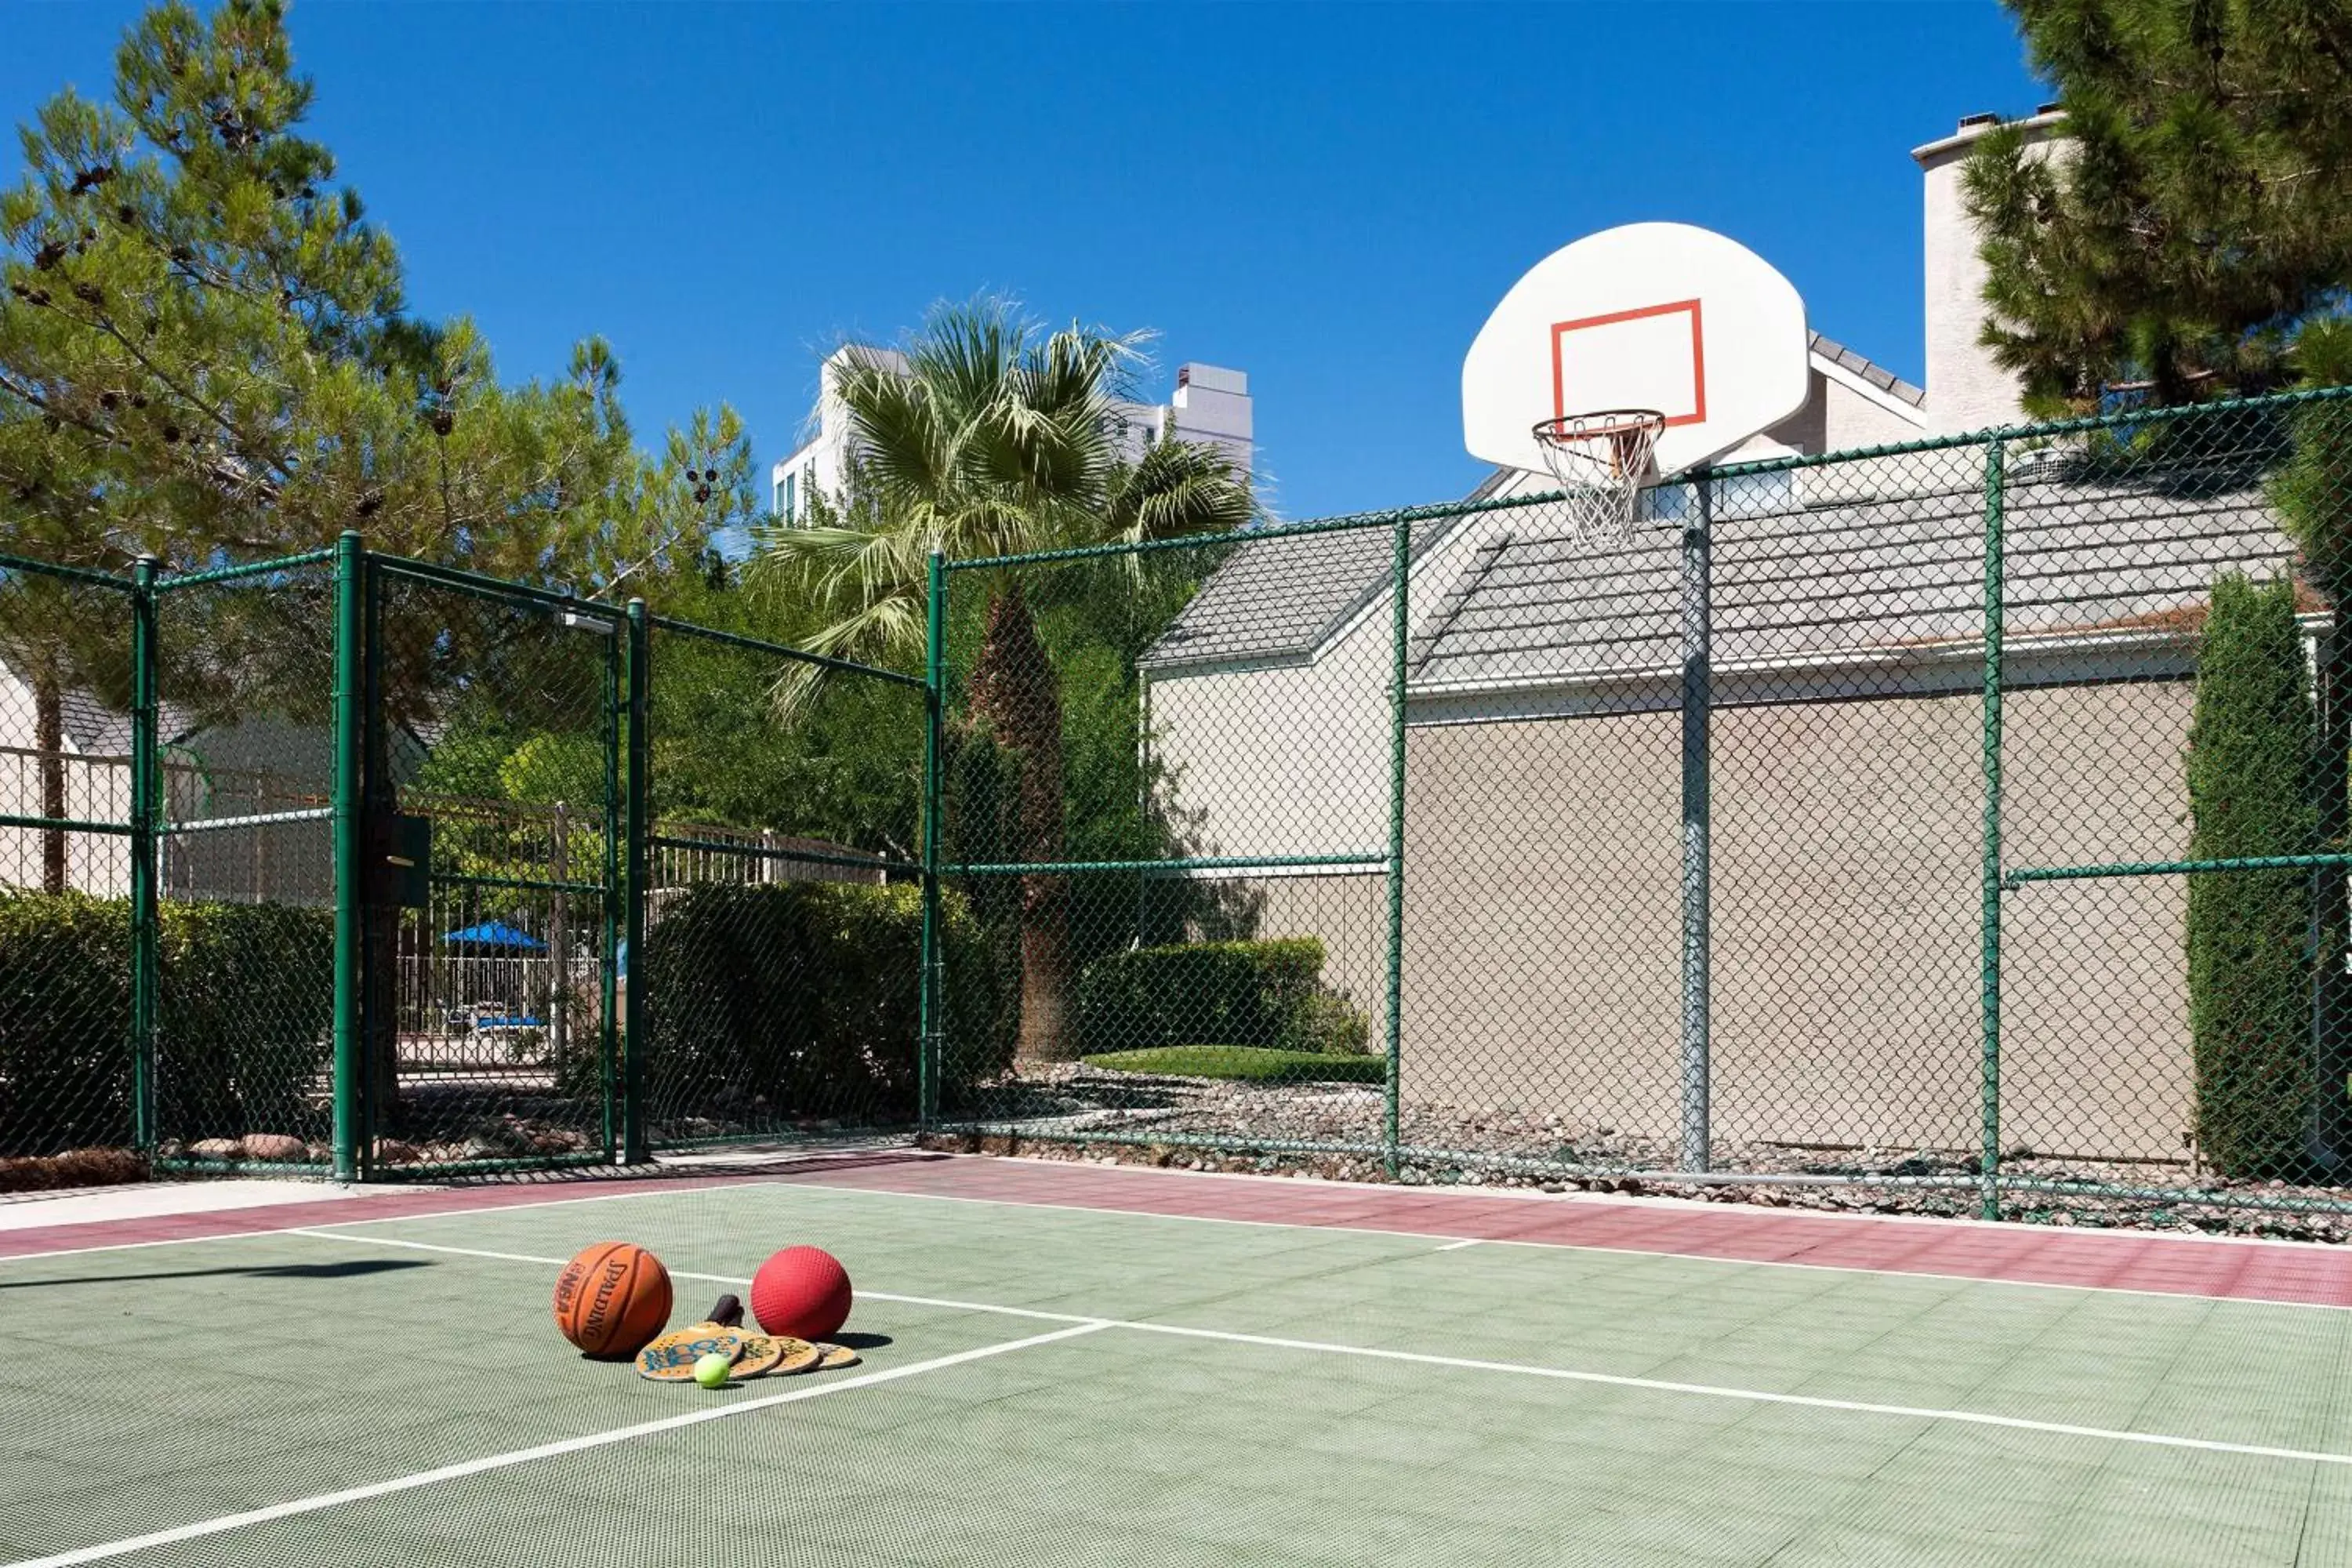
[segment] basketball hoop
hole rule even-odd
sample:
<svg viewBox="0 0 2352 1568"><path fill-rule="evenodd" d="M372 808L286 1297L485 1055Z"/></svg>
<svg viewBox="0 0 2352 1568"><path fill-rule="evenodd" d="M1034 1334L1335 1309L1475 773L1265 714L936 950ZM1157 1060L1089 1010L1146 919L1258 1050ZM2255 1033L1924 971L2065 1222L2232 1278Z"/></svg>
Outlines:
<svg viewBox="0 0 2352 1568"><path fill-rule="evenodd" d="M1629 535L1639 489L1653 474L1653 451L1665 424L1665 415L1655 409L1618 409L1562 416L1536 423L1530 434L1561 489L1573 538L1583 543L1622 543Z"/></svg>

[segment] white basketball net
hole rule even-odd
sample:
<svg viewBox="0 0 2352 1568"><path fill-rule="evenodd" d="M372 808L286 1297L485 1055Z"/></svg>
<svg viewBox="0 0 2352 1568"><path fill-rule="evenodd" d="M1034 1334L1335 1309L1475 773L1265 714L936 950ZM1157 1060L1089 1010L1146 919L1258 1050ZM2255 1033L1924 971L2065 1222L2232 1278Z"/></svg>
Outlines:
<svg viewBox="0 0 2352 1568"><path fill-rule="evenodd" d="M1565 416L1538 422L1531 433L1551 473L1561 488L1572 538L1585 544L1622 544L1629 536L1639 491L1654 472L1653 453L1665 419L1659 411L1619 409Z"/></svg>

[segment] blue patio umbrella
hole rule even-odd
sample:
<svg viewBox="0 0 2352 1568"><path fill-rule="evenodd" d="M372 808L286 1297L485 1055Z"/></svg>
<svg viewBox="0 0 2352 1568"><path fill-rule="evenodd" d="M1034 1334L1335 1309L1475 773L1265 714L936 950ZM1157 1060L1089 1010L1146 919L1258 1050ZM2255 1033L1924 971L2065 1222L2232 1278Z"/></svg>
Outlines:
<svg viewBox="0 0 2352 1568"><path fill-rule="evenodd" d="M545 943L518 928L501 921L488 921L446 933L442 940L446 944L534 952L544 951Z"/></svg>

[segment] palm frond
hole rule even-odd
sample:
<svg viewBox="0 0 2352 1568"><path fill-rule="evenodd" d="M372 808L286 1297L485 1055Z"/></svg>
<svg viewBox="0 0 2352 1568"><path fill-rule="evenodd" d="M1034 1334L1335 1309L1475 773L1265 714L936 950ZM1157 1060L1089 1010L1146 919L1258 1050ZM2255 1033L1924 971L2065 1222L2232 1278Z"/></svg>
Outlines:
<svg viewBox="0 0 2352 1568"><path fill-rule="evenodd" d="M904 653L920 641L929 552L935 548L965 559L1117 541L1131 542L1234 530L1257 514L1248 487L1221 451L1163 441L1129 464L1121 456L1116 394L1145 359L1150 333L1117 335L1075 325L1048 332L1009 298L984 296L935 307L899 351L857 350L840 356L833 387L850 422L849 493L825 515L864 524L797 529L772 525L754 531L761 576L803 595L803 606L824 623L811 647L858 658ZM778 684L780 712L805 704L815 678L795 675Z"/></svg>
<svg viewBox="0 0 2352 1568"><path fill-rule="evenodd" d="M832 658L886 667L908 661L923 651L928 629L928 605L919 586L911 584L857 606L803 640L808 651ZM777 723L787 728L806 716L834 675L824 666L793 662L772 682L767 695Z"/></svg>

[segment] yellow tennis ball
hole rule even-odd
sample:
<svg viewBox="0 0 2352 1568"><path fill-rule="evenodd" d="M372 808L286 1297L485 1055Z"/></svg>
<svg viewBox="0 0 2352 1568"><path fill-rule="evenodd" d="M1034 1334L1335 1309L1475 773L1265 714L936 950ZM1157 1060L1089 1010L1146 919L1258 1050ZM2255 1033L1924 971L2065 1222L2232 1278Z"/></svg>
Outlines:
<svg viewBox="0 0 2352 1568"><path fill-rule="evenodd" d="M729 1382L732 1364L731 1358L722 1353L711 1352L698 1357L694 1369L694 1379L703 1387L712 1389L722 1387Z"/></svg>

